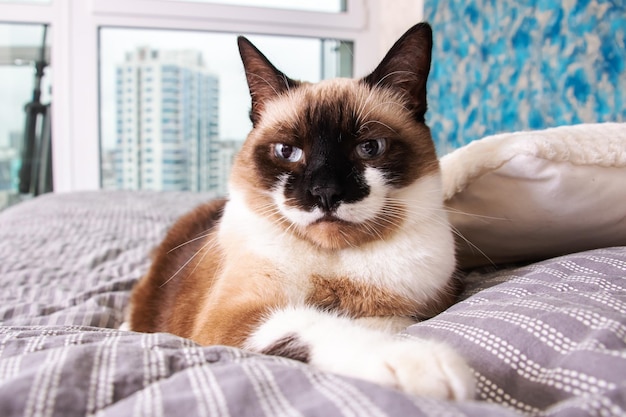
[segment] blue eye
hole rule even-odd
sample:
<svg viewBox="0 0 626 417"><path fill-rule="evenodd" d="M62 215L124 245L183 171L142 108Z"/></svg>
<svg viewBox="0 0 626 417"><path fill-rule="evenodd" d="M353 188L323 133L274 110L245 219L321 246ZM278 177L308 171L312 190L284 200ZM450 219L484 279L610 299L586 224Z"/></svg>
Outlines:
<svg viewBox="0 0 626 417"><path fill-rule="evenodd" d="M374 140L369 140L359 143L356 148L356 152L359 157L363 159L373 159L383 154L386 149L386 139L372 139Z"/></svg>
<svg viewBox="0 0 626 417"><path fill-rule="evenodd" d="M299 161L302 159L303 153L302 149L295 146L279 143L274 145L274 152L275 156L286 161L294 163Z"/></svg>

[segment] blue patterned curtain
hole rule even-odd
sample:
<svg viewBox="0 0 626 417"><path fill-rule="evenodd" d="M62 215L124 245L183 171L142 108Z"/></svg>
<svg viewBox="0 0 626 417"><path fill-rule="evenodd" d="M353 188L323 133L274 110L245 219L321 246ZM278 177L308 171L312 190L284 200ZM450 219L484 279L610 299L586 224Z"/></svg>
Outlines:
<svg viewBox="0 0 626 417"><path fill-rule="evenodd" d="M425 0L425 18L433 25L434 35L433 65L429 83L429 109L427 119L441 154L486 135L517 130L536 129L587 122L626 121L626 2L622 0L607 1L599 0L568 1L542 0L516 1L481 0Z"/></svg>

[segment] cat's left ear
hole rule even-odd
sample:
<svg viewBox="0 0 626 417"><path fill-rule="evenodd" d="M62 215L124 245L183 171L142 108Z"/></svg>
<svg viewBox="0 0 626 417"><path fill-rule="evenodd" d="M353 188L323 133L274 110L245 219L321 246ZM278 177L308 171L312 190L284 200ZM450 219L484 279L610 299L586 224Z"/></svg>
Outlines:
<svg viewBox="0 0 626 417"><path fill-rule="evenodd" d="M431 61L432 39L432 29L428 23L423 22L412 27L396 42L375 70L361 80L373 87L380 87L394 89L403 94L408 100L416 120L423 123L427 107L426 87Z"/></svg>
<svg viewBox="0 0 626 417"><path fill-rule="evenodd" d="M289 78L275 67L270 62L249 40L241 36L238 39L238 46L243 63L252 101L252 105L250 116L253 126L258 123L265 107L266 102L297 86L298 82Z"/></svg>

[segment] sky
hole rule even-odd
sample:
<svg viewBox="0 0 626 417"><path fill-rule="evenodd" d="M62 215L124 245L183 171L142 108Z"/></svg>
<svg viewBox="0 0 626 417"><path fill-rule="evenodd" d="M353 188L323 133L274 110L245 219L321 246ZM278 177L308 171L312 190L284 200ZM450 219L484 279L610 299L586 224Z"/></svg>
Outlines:
<svg viewBox="0 0 626 417"><path fill-rule="evenodd" d="M220 139L244 139L251 127L248 117L250 99L243 68L236 43L237 34L150 30L140 30L111 28L101 30L101 81L100 88L102 112L102 144L107 148L115 144L115 72L117 65L124 62L126 52L145 46L160 50L179 49L191 49L201 51L208 69L219 77L220 91ZM318 81L320 77L320 43L318 39L295 38L253 35L248 37L276 66L290 77L310 81Z"/></svg>

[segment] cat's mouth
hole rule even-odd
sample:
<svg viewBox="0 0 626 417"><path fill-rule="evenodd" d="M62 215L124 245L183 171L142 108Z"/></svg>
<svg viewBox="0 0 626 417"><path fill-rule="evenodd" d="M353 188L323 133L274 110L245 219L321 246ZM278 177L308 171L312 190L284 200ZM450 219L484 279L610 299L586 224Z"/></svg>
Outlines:
<svg viewBox="0 0 626 417"><path fill-rule="evenodd" d="M392 228L386 228L378 223L369 221L361 222L356 222L345 219L334 213L325 213L305 227L297 228L304 238L324 249L336 250L357 247L375 240L383 239L387 233L392 231ZM385 224L390 223L387 221L382 223Z"/></svg>
<svg viewBox="0 0 626 417"><path fill-rule="evenodd" d="M326 213L321 217L312 223L314 224L327 223L337 223L348 224L351 223L338 217L336 214L332 213Z"/></svg>

